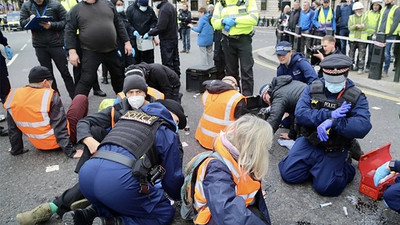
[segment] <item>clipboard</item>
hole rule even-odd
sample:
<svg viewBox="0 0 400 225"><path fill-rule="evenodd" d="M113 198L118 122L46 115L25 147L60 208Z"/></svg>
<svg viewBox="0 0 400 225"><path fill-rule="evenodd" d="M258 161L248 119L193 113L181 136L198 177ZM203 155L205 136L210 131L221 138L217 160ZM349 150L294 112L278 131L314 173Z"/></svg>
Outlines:
<svg viewBox="0 0 400 225"><path fill-rule="evenodd" d="M53 21L53 17L51 16L39 16L41 17L36 16L30 20L24 27L25 30L38 30L43 29L43 27L39 25L41 22L46 22Z"/></svg>

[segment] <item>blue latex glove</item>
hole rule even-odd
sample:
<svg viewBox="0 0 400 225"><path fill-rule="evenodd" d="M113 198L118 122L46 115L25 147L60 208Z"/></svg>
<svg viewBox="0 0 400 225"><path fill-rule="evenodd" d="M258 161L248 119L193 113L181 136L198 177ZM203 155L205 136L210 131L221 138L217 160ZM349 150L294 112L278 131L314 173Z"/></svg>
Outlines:
<svg viewBox="0 0 400 225"><path fill-rule="evenodd" d="M11 60L13 56L13 52L11 48L12 47L6 46L5 47L5 53L8 60Z"/></svg>
<svg viewBox="0 0 400 225"><path fill-rule="evenodd" d="M231 27L236 25L235 18L226 18L222 20L222 23Z"/></svg>
<svg viewBox="0 0 400 225"><path fill-rule="evenodd" d="M225 31L229 32L229 31L231 27L229 25L225 25L224 28Z"/></svg>
<svg viewBox="0 0 400 225"><path fill-rule="evenodd" d="M146 34L143 35L143 39L148 39L149 36L147 32Z"/></svg>
<svg viewBox="0 0 400 225"><path fill-rule="evenodd" d="M135 30L133 33L133 36L138 37L141 35Z"/></svg>
<svg viewBox="0 0 400 225"><path fill-rule="evenodd" d="M135 51L133 47L132 50L132 54L131 52L132 57L135 57Z"/></svg>
<svg viewBox="0 0 400 225"><path fill-rule="evenodd" d="M320 140L325 142L326 141L329 139L327 132L328 129L331 128L332 124L332 120L328 119L329 120L326 120L317 127L317 136Z"/></svg>
<svg viewBox="0 0 400 225"><path fill-rule="evenodd" d="M345 100L340 107L333 111L332 110L331 117L334 119L345 117L347 112L349 111L351 107L351 103L347 103Z"/></svg>
<svg viewBox="0 0 400 225"><path fill-rule="evenodd" d="M122 57L121 51L119 50L117 50L117 53L120 58Z"/></svg>
<svg viewBox="0 0 400 225"><path fill-rule="evenodd" d="M390 174L390 170L388 168L389 161L385 163L380 166L376 171L374 177L374 182L375 186L378 186L380 180L384 178L385 177Z"/></svg>

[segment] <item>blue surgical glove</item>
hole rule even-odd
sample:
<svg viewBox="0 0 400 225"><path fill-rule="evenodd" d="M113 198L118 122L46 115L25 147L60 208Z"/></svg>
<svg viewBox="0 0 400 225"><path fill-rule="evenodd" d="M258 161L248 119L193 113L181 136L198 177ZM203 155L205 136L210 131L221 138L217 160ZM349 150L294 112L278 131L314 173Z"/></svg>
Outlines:
<svg viewBox="0 0 400 225"><path fill-rule="evenodd" d="M133 36L138 37L141 35L135 30L133 33Z"/></svg>
<svg viewBox="0 0 400 225"><path fill-rule="evenodd" d="M340 107L333 111L332 110L331 117L334 119L345 117L347 112L349 111L351 107L351 103L347 103L345 100Z"/></svg>
<svg viewBox="0 0 400 225"><path fill-rule="evenodd" d="M120 58L122 57L122 54L120 50L118 48L117 53Z"/></svg>
<svg viewBox="0 0 400 225"><path fill-rule="evenodd" d="M132 50L132 54L131 52L133 59L135 56L135 51L133 47Z"/></svg>
<svg viewBox="0 0 400 225"><path fill-rule="evenodd" d="M225 24L224 29L225 31L229 32L229 31L231 27L232 26L226 25Z"/></svg>
<svg viewBox="0 0 400 225"><path fill-rule="evenodd" d="M328 119L327 119L317 127L317 136L320 140L325 142L326 141L329 139L327 132L328 129L331 128L332 124L332 120Z"/></svg>
<svg viewBox="0 0 400 225"><path fill-rule="evenodd" d="M148 33L147 33L143 35L143 39L147 39L149 37Z"/></svg>
<svg viewBox="0 0 400 225"><path fill-rule="evenodd" d="M235 18L226 18L222 20L222 23L226 25L229 25L231 27L236 25Z"/></svg>
<svg viewBox="0 0 400 225"><path fill-rule="evenodd" d="M5 47L5 53L8 60L11 60L13 56L13 52L11 48L12 47L6 46Z"/></svg>
<svg viewBox="0 0 400 225"><path fill-rule="evenodd" d="M375 186L378 186L380 180L384 178L385 177L390 174L390 170L388 168L389 161L385 163L380 166L376 171L374 177L374 182Z"/></svg>

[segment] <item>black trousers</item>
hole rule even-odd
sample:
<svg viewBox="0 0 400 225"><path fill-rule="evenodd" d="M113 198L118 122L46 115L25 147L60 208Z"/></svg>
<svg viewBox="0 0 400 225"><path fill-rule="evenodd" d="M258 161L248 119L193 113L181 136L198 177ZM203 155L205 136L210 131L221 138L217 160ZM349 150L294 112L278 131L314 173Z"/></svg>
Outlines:
<svg viewBox="0 0 400 225"><path fill-rule="evenodd" d="M72 77L68 69L68 63L66 55L64 49L61 47L50 47L48 48L35 48L35 52L38 60L41 66L47 67L51 72L54 76L51 59L53 60L63 79L67 90L72 100L75 95L75 85ZM57 85L55 78L51 87L59 93Z"/></svg>
<svg viewBox="0 0 400 225"><path fill-rule="evenodd" d="M76 87L75 94L79 94L88 95L92 86L97 80L97 69L101 63L105 64L110 73L111 77L111 82L113 89L116 94L122 91L123 87L123 74L121 68L122 66L117 53L117 50L106 53L101 53L84 49L82 49L82 58L81 56L82 72L81 77Z"/></svg>
<svg viewBox="0 0 400 225"><path fill-rule="evenodd" d="M225 76L225 67L226 67L225 63L224 54L223 52L221 43L222 39L222 32L219 30L215 30L214 35L214 54L213 58L217 71L217 79L221 79L220 80Z"/></svg>
<svg viewBox="0 0 400 225"><path fill-rule="evenodd" d="M173 39L169 40L160 40L160 47L162 64L168 67L176 72L179 78L181 74L180 69L180 63L178 49L178 40L176 39Z"/></svg>
<svg viewBox="0 0 400 225"><path fill-rule="evenodd" d="M80 79L81 75L82 68L82 64L80 62L77 67L73 67L73 73L75 84L76 87ZM99 84L98 79L95 80L97 81L93 83L93 87L92 85L94 91L100 91L100 87ZM78 44L76 50L77 53L80 59L82 58L82 49L80 48L80 44Z"/></svg>
<svg viewBox="0 0 400 225"><path fill-rule="evenodd" d="M241 89L241 93L246 96L252 96L254 87L253 69L254 61L252 54L252 35L241 35L237 38L233 38L223 35L222 42L226 66L226 75L235 77L240 85ZM240 64L240 80L239 77L239 62Z"/></svg>
<svg viewBox="0 0 400 225"><path fill-rule="evenodd" d="M0 53L0 98L2 103L4 103L8 94L9 94L11 87L10 88L10 83L8 77L8 72L6 62L4 57Z"/></svg>
<svg viewBox="0 0 400 225"><path fill-rule="evenodd" d="M135 39L131 41L133 48L135 51L135 56L134 58L135 64L138 64L142 62L145 62L149 64L154 63L154 49L149 50L145 51L141 51L137 49L136 40L137 39Z"/></svg>
<svg viewBox="0 0 400 225"><path fill-rule="evenodd" d="M80 190L79 183L77 183L72 187L63 192L61 196L56 197L53 201L54 204L58 206L57 212L56 212L61 218L63 214L71 210L70 207L73 202L80 200L85 198L82 194ZM104 139L107 134L106 130L101 127L92 127L91 129L91 133L96 140L100 142ZM75 172L79 173L79 170L84 163L85 162L90 159L91 155L89 150L85 145L83 152L83 154L78 163Z"/></svg>

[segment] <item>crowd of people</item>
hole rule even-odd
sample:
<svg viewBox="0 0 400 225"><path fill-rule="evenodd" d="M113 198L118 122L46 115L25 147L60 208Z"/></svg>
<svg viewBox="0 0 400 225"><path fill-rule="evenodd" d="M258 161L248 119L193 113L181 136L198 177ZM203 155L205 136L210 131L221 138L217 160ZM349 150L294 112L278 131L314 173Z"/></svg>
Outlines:
<svg viewBox="0 0 400 225"><path fill-rule="evenodd" d="M291 132L279 134L281 139L294 139L294 145L278 165L281 178L289 184L311 181L315 191L322 196L338 196L354 178L356 172L351 159L358 160L363 153L357 140L366 136L372 127L367 98L347 76L354 65L355 60L339 52L334 36L325 35L326 28L335 28L335 15L325 0L312 17L309 1L304 1L303 6L308 6L307 11L300 10L300 4L295 2L292 19L287 21L289 30L305 17L314 24L306 30L310 33L314 26L317 34L324 36L321 42L324 51L313 52L321 68L318 74L305 57L292 49L291 38L275 45L275 53L280 63L275 77L260 89L256 107L269 107L269 116L262 119L250 114L250 100L254 91L252 39L259 17L255 0L241 1L227 0L199 9L200 21L196 27L191 24L191 14L186 3L178 15L174 6L166 0L153 0L153 6L158 9L158 18L147 0L137 0L124 11L122 0L88 0L80 2L65 0L60 3L53 0L29 0L22 5L21 24L27 24L36 17L51 16L54 21L41 22L38 29L32 29L32 41L40 66L33 67L28 74L28 85L19 88L1 87L2 101L6 110L11 155L20 155L26 153L22 138L23 133L36 149L43 150L61 149L68 157L80 158L75 170L80 180L50 202L44 203L29 211L17 214L17 222L22 225L32 225L49 220L53 214L59 214L64 225L83 224L172 224L175 210L171 205L172 200L183 200L181 188L184 183L182 145L177 131L186 128L187 120L181 102L179 53L190 53L190 31L199 32L198 42L204 65L222 67L223 78L204 82L205 90L201 99L204 109L196 130L195 138L204 149L214 151L195 169L195 188L191 191L192 207L196 212L193 222L197 224L271 224L268 210L263 197L261 181L268 171L268 158L274 134L281 127L289 128ZM97 69L102 63L109 72L113 89L116 95L109 106L92 115L88 111L88 94L97 81ZM63 78L72 101L66 114L57 88L51 64L53 59ZM400 213L398 180L385 192L384 199L387 206ZM385 163L376 171L375 185L391 171L399 171L398 161ZM160 44L162 64L154 63L154 45ZM179 19L184 49L178 53L178 23ZM67 59L74 67L74 77L68 72ZM83 149L76 149L74 143L83 143ZM8 46L7 39L0 37L3 45ZM211 59L213 44L215 49L213 65ZM389 17L384 27L391 27ZM386 0L389 7L394 0ZM389 16L396 15L397 8ZM99 39L98 32L105 34Z"/></svg>
<svg viewBox="0 0 400 225"><path fill-rule="evenodd" d="M299 26L302 34L310 34L318 36L325 36L328 30L339 36L336 45L342 54L347 55L352 59L352 70L356 71L360 74L369 72L374 45L364 42L368 40L376 40L376 33L382 33L386 35L386 40L399 40L400 25L400 9L394 4L394 0L372 0L369 5L365 5L360 1L353 2L353 0L342 0L337 4L335 9L330 0L318 0L311 2L307 0L302 2L302 10L298 2L294 2L292 10L287 4L283 10L278 22L278 26L283 26L285 30L295 32L296 26ZM312 57L316 52L311 48L321 44L320 40L309 37L302 36L300 52L304 53L308 58ZM389 66L392 60L391 55L393 43L389 42L385 45L384 62L382 77L388 77ZM283 39L293 44L294 36L285 33ZM392 51L394 55L398 54L400 45L396 44Z"/></svg>

